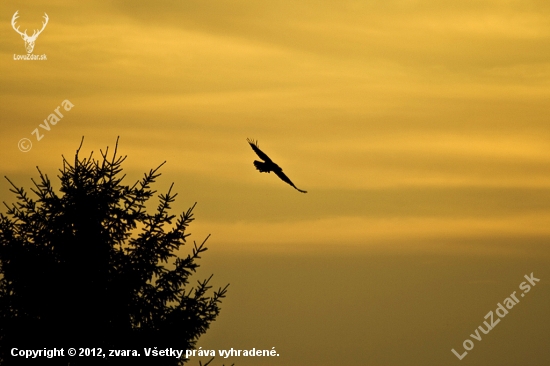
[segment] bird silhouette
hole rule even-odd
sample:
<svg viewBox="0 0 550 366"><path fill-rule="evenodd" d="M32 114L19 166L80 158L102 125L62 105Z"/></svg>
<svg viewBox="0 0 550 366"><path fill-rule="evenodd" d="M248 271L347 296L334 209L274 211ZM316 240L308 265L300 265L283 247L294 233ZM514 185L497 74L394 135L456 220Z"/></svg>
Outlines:
<svg viewBox="0 0 550 366"><path fill-rule="evenodd" d="M259 157L263 162L255 160L253 163L257 170L261 172L268 172L266 173L274 172L279 178L293 187L297 190L302 193L307 193L307 191L302 190L296 187L290 179L284 174L282 169L275 163L263 152L259 149L257 141L250 139L246 139L254 151Z"/></svg>

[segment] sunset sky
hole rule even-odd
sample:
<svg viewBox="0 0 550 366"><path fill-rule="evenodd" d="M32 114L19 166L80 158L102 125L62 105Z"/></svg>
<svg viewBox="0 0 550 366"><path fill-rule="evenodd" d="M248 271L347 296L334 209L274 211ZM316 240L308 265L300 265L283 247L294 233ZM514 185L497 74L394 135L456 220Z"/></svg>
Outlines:
<svg viewBox="0 0 550 366"><path fill-rule="evenodd" d="M191 238L199 242L211 234L197 280L213 274L216 287L231 283L219 317L197 344L205 349L277 349L280 357L216 359L215 364L300 366L357 365L550 365L550 44L550 2L523 0L252 1L248 0L190 1L6 1L0 3L0 201L15 202L4 175L16 184L30 189L37 167L54 179L62 165L62 155L71 160L83 137L82 156L113 148L119 135L118 153L129 156L123 165L128 185L166 160L155 188L164 194L173 181L178 196L173 208L177 214L197 203ZM484 320L485 315L516 290L531 271L540 281L509 314L460 361L450 350L464 351L463 342ZM259 174L251 163L257 158L245 139L258 139L259 145L307 195L298 192L272 174ZM48 56L44 61L14 60L14 55L26 55L25 44L9 23L17 10L20 30L40 29L45 12L50 21L37 39L33 54ZM66 99L75 106L47 131L39 126ZM33 149L22 153L17 143L27 137ZM38 142L33 131L37 128L43 137Z"/></svg>

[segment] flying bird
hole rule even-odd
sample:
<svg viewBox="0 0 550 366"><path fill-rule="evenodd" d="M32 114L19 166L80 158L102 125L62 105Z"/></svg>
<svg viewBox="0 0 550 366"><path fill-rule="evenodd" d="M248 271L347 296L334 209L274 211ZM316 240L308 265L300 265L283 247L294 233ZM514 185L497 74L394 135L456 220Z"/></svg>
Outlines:
<svg viewBox="0 0 550 366"><path fill-rule="evenodd" d="M255 160L253 163L257 170L261 172L268 172L266 173L274 172L279 178L293 187L297 190L302 193L307 193L307 191L302 190L296 187L290 179L284 174L282 169L275 163L263 152L259 149L257 141L246 139L254 151L259 157L263 162Z"/></svg>

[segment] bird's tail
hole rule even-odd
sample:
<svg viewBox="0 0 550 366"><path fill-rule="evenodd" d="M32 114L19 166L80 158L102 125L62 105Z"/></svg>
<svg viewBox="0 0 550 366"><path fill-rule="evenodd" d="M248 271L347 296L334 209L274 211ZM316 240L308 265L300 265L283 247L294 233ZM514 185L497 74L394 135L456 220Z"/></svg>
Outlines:
<svg viewBox="0 0 550 366"><path fill-rule="evenodd" d="M270 171L268 167L268 164L264 162L262 162L255 160L253 163L257 170L261 172L267 172L269 173Z"/></svg>

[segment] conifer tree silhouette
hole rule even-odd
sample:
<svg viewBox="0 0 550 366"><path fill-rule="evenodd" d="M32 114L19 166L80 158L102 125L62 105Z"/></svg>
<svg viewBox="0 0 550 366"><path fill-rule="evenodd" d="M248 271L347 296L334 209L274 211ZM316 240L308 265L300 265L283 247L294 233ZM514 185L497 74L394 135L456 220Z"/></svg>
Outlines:
<svg viewBox="0 0 550 366"><path fill-rule="evenodd" d="M63 156L63 167L60 171L60 195L54 191L50 179L38 169L40 179L31 190L38 198L34 201L23 188L19 188L7 178L17 199L17 204L9 205L6 215L0 213L0 364L72 365L135 365L144 364L165 365L182 365L188 360L171 357L157 357L145 362L144 347L161 349L172 348L180 350L193 349L197 341L219 314L221 299L225 297L228 285L211 293L210 277L189 288L189 278L196 270L208 237L200 244L195 243L190 254L182 258L176 252L186 243L188 226L193 220L193 206L177 218L169 212L177 194L172 193L172 185L166 194L160 194L156 212L147 214L145 204L156 192L151 189L162 163L131 186L123 184L121 164L127 157L117 156L118 138L113 156L108 158L108 148L99 160L93 159L93 151L88 158L80 159L78 147L72 166ZM64 348L66 356L68 347L101 348L104 354L110 349L134 349L141 357L79 357L27 359L10 355L11 346L23 349Z"/></svg>

